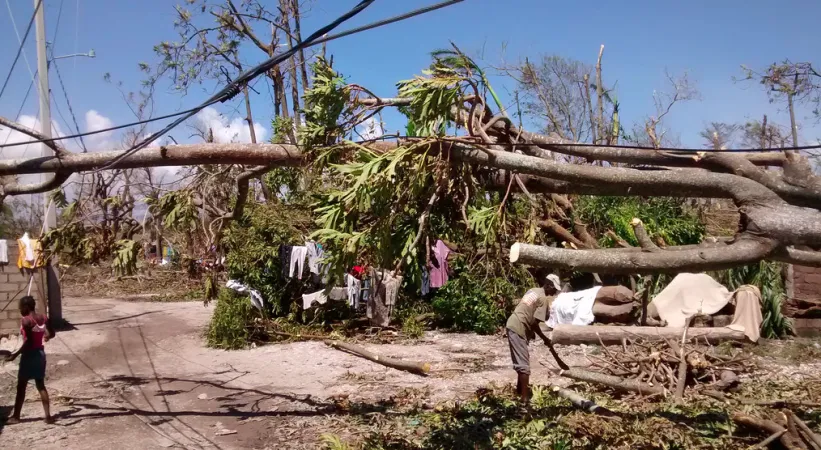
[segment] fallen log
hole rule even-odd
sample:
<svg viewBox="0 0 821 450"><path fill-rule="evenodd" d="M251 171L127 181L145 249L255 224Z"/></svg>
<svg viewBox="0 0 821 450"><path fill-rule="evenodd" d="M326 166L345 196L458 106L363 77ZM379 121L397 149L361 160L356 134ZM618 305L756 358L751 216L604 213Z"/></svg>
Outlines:
<svg viewBox="0 0 821 450"><path fill-rule="evenodd" d="M773 421L758 418L741 413L734 413L731 419L738 424L764 431L771 435L780 434L779 442L788 450L801 450L803 446L799 437L795 436L788 432L786 428Z"/></svg>
<svg viewBox="0 0 821 450"><path fill-rule="evenodd" d="M617 376L605 374L598 372L590 371L577 368L571 368L571 369L559 371L559 375L579 381L603 385L619 391L628 392L633 392L645 395L665 395L665 389L659 386L655 386L633 379L625 379Z"/></svg>
<svg viewBox="0 0 821 450"><path fill-rule="evenodd" d="M325 340L325 344L332 347L352 354L382 365L399 370L401 370L420 375L427 376L430 371L430 364L426 362L405 361L378 355L367 350L360 346L339 341Z"/></svg>
<svg viewBox="0 0 821 450"><path fill-rule="evenodd" d="M614 416L615 413L606 408L599 406L594 402L582 396L576 392L571 390L562 388L558 386L553 386L552 390L559 396L564 398L571 402L575 406L591 413L599 414L605 416Z"/></svg>
<svg viewBox="0 0 821 450"><path fill-rule="evenodd" d="M563 324L555 327L552 332L551 339L554 344L572 345L583 344L598 344L600 339L604 345L620 345L622 338L640 338L647 342L653 342L680 339L683 333L683 328L630 326L593 326L567 325ZM712 344L716 344L726 341L744 341L746 338L743 332L725 328L692 328L687 331L690 339L706 340Z"/></svg>

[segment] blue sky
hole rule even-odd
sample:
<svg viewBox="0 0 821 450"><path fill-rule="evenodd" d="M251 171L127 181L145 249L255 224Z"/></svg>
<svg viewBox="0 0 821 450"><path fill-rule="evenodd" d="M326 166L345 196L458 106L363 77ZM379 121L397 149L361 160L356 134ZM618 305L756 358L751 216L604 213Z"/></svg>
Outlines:
<svg viewBox="0 0 821 450"><path fill-rule="evenodd" d="M700 92L703 100L680 105L669 118L670 131L680 135L682 145L702 146L698 133L708 121L740 122L766 114L773 120L786 125L787 118L780 105L771 105L758 85L734 83L732 77L741 75L741 63L758 69L785 58L821 64L816 22L821 15L821 1L796 0L782 4L757 0L739 0L674 2L642 0L626 2L573 2L468 0L460 4L418 18L336 41L327 46L335 61L335 67L357 83L385 96L395 95L395 83L416 74L429 63L429 51L448 46L450 40L491 66L545 54L556 54L594 64L600 43L605 45L604 78L610 86L617 81L623 123L627 126L653 112L652 91L666 89L665 69L674 75L687 71ZM175 40L173 1L149 0L133 1L63 0L59 28L55 31L61 0L45 0L48 40L54 42L56 56L95 49L97 57L60 60L60 66L73 107L84 130L86 114L91 110L114 124L133 120L115 87L102 81L107 71L127 89L139 88L138 61L155 62L152 46L163 40ZM14 118L31 78L22 58L6 92L0 100L0 115ZM354 0L317 0L303 23L304 36L355 4ZM339 30L435 2L380 0ZM163 90L156 97L156 112L166 113L198 104L214 86L191 89L187 96ZM5 4L0 11L0 66L4 77L18 44ZM261 95L253 100L255 119L265 127L272 116L267 89L258 88ZM814 126L808 109L799 110L802 142L814 142L821 137L821 127ZM33 9L33 1L9 0L18 30L22 33ZM494 86L504 97L515 86L507 79L493 77ZM63 112L68 113L55 75L51 73L52 90ZM33 70L36 59L32 32L25 51ZM22 113L33 116L37 113L36 96L32 93ZM385 116L390 132L403 127L395 113ZM228 119L239 115L230 106L222 109ZM262 55L250 48L249 60L260 60ZM171 133L179 140L185 140L189 132ZM63 131L67 128L54 111L53 116Z"/></svg>

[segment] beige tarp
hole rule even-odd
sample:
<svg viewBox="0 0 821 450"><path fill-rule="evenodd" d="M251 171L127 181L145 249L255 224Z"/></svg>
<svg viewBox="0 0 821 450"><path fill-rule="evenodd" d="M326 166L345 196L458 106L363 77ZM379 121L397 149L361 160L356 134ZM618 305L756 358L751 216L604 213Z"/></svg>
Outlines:
<svg viewBox="0 0 821 450"><path fill-rule="evenodd" d="M681 273L674 278L671 283L652 300L651 304L657 311L660 318L666 321L668 327L684 327L687 318L698 313L710 315L714 314L726 306L732 296L728 289L706 274Z"/></svg>

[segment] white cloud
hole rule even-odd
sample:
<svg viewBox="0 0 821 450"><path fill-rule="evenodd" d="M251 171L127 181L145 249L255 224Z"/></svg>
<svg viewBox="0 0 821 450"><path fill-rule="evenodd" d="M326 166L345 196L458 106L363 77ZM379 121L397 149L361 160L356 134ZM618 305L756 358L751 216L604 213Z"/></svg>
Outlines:
<svg viewBox="0 0 821 450"><path fill-rule="evenodd" d="M370 117L358 126L358 131L362 138L366 140L379 139L384 133L383 124L374 117Z"/></svg>
<svg viewBox="0 0 821 450"><path fill-rule="evenodd" d="M110 128L114 126L113 122L108 118L102 115L95 110L90 110L85 114L86 126L86 130L90 132L97 131L108 128ZM108 132L104 134L109 134L112 132Z"/></svg>
<svg viewBox="0 0 821 450"><path fill-rule="evenodd" d="M207 107L196 115L196 121L198 126L205 130L211 129L216 143L228 143L232 142L247 143L251 142L249 128L246 123L242 118L236 117L230 121L213 107ZM257 122L254 122L254 129L257 142L265 142L267 139L267 129Z"/></svg>

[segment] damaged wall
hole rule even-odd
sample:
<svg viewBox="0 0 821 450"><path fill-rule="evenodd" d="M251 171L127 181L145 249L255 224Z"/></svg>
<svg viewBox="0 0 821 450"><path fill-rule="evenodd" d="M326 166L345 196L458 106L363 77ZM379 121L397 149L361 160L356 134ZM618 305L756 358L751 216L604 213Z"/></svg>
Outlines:
<svg viewBox="0 0 821 450"><path fill-rule="evenodd" d="M784 311L787 316L793 318L796 334L807 336L816 336L821 335L821 268L817 268L795 265L791 265L787 271L787 300L784 306Z"/></svg>

